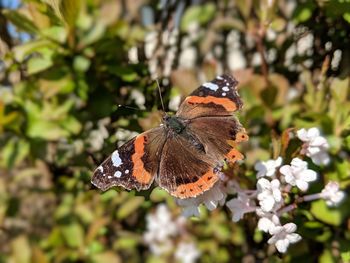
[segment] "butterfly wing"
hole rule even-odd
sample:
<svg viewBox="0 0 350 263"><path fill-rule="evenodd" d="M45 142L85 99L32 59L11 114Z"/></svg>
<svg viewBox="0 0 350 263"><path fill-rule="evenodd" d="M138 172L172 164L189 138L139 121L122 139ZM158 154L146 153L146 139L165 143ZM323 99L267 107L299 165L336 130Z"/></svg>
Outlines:
<svg viewBox="0 0 350 263"><path fill-rule="evenodd" d="M197 89L190 94L183 102L180 106L178 111L176 115L182 118L187 119L191 119L199 117L208 116L230 116L235 111L241 109L242 105L242 102L237 92L236 87L238 83L234 78L228 75L221 75L223 76L218 76L213 80L209 82L203 84Z"/></svg>
<svg viewBox="0 0 350 263"><path fill-rule="evenodd" d="M219 117L204 117L192 119L188 124L187 129L192 133L196 135L202 145L205 145L205 152L213 158L217 160L225 160L231 162L243 159L243 155L236 149L238 142L249 140L245 130L239 122L234 116L223 117L217 116Z"/></svg>
<svg viewBox="0 0 350 263"><path fill-rule="evenodd" d="M114 186L122 186L127 189L138 189L136 190L148 189L152 183L158 170L158 167L161 154L161 150L166 140L166 133L163 127L158 127L143 133L130 140L115 151L95 170L91 181L94 185L104 191Z"/></svg>
<svg viewBox="0 0 350 263"><path fill-rule="evenodd" d="M169 132L169 135L163 149L159 170L158 185L166 190L172 195L178 198L187 198L196 196L211 188L218 179L218 172L220 169L218 161L214 159L204 151L203 146L197 143L193 143L194 140L199 141L194 135L191 135L191 139L187 139L183 136Z"/></svg>

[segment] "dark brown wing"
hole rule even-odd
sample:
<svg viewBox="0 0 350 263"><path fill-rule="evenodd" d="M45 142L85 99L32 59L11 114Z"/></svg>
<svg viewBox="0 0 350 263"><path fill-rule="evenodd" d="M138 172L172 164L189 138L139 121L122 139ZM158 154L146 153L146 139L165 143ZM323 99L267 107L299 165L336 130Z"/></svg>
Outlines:
<svg viewBox="0 0 350 263"><path fill-rule="evenodd" d="M205 146L205 150L207 154L212 156L212 158L219 160L226 160L232 162L243 159L243 155L236 149L237 143L248 140L248 136L245 131L245 130L236 118L232 116L228 117L203 117L190 120L187 129L192 133L196 135L199 140L201 144Z"/></svg>
<svg viewBox="0 0 350 263"><path fill-rule="evenodd" d="M148 189L152 183L158 170L158 167L161 154L161 150L166 140L166 130L162 127L158 127L143 133L137 136L112 153L95 171L91 181L94 185L104 191L114 186L122 186L128 190L133 189L141 190L142 189Z"/></svg>
<svg viewBox="0 0 350 263"><path fill-rule="evenodd" d="M168 138L163 149L159 170L158 185L168 191L172 195L179 198L187 198L196 196L211 188L219 178L217 173L220 169L220 165L219 161L206 154L202 146L192 141L197 139L192 135L191 140L186 139L184 136L173 133L169 130Z"/></svg>
<svg viewBox="0 0 350 263"><path fill-rule="evenodd" d="M199 117L208 116L230 116L235 111L241 109L242 105L242 102L237 92L236 87L238 83L234 78L228 75L217 76L214 80L203 84L186 98L181 105L176 115L182 118L187 119L191 119Z"/></svg>

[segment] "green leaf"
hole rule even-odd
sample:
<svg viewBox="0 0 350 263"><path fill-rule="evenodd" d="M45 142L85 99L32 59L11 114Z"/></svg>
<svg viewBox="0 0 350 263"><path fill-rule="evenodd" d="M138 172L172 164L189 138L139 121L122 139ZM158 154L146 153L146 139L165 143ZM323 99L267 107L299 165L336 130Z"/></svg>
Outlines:
<svg viewBox="0 0 350 263"><path fill-rule="evenodd" d="M335 162L336 172L337 170L338 177L340 180L344 180L348 178L349 178L350 164L350 162L347 160L339 160Z"/></svg>
<svg viewBox="0 0 350 263"><path fill-rule="evenodd" d="M76 223L72 223L72 224L62 226L61 228L62 234L68 246L74 248L82 247L83 243L84 233L81 225L80 225Z"/></svg>
<svg viewBox="0 0 350 263"><path fill-rule="evenodd" d="M321 255L319 259L319 263L335 263L337 262L335 258L332 256L332 252L330 250L326 249L325 249Z"/></svg>
<svg viewBox="0 0 350 263"><path fill-rule="evenodd" d="M286 20L280 17L276 17L272 22L271 24L271 28L274 30L278 32L280 32L285 29L287 22L286 24Z"/></svg>
<svg viewBox="0 0 350 263"><path fill-rule="evenodd" d="M101 253L93 256L93 262L96 263L103 263L107 262L114 263L118 263L122 262L122 261L116 253L109 251L107 252Z"/></svg>
<svg viewBox="0 0 350 263"><path fill-rule="evenodd" d="M180 26L182 31L187 31L189 27L192 23L198 23L202 25L207 23L208 22L214 17L216 8L214 4L208 4L210 3L203 5L199 5L193 6L188 8L182 18Z"/></svg>
<svg viewBox="0 0 350 263"><path fill-rule="evenodd" d="M34 138L39 138L47 140L57 140L68 136L72 133L77 133L80 131L81 127L80 123L72 116L69 116L68 113L74 103L72 100L68 100L60 106L59 106L46 102L43 106L35 104L31 101L26 101L25 106L28 115L27 132L27 136Z"/></svg>
<svg viewBox="0 0 350 263"><path fill-rule="evenodd" d="M116 242L116 247L121 250L133 248L137 246L139 242L138 238L134 236L129 235L131 236L124 236L117 241Z"/></svg>
<svg viewBox="0 0 350 263"><path fill-rule="evenodd" d="M119 219L123 219L125 218L138 209L144 201L144 197L140 196L135 196L128 200L119 208L117 212L117 216Z"/></svg>
<svg viewBox="0 0 350 263"><path fill-rule="evenodd" d="M85 47L94 43L100 39L101 38L102 38L105 33L106 29L105 25L101 23L96 23L98 24L93 25L89 32L88 33L84 35L79 44L80 47Z"/></svg>
<svg viewBox="0 0 350 263"><path fill-rule="evenodd" d="M340 210L336 208L329 208L323 200L320 200L313 202L311 206L311 213L319 220L326 223L331 225L338 226L341 224L343 219Z"/></svg>
<svg viewBox="0 0 350 263"><path fill-rule="evenodd" d="M41 31L42 35L51 40L54 40L60 43L64 44L67 38L67 32L65 28L64 27L56 26L52 26L48 28Z"/></svg>
<svg viewBox="0 0 350 263"><path fill-rule="evenodd" d="M28 239L25 235L21 235L13 240L11 246L12 246L13 256L14 254L13 262L20 263L27 263L31 262L31 250L30 245Z"/></svg>
<svg viewBox="0 0 350 263"><path fill-rule="evenodd" d="M65 21L70 27L74 27L75 25L75 23L79 15L81 7L81 0L61 0L60 2L59 9Z"/></svg>
<svg viewBox="0 0 350 263"><path fill-rule="evenodd" d="M7 17L8 20L14 24L17 28L26 32L34 34L34 33L38 32L38 28L36 27L34 23L25 16L21 14L17 11L11 10L3 10L3 14Z"/></svg>
<svg viewBox="0 0 350 263"><path fill-rule="evenodd" d="M67 116L64 120L60 122L61 126L62 127L67 131L73 134L77 134L81 131L82 127L82 126L78 120L72 116Z"/></svg>
<svg viewBox="0 0 350 263"><path fill-rule="evenodd" d="M49 68L53 65L53 62L50 57L32 57L28 62L27 67L28 65L28 74L30 75L38 73L45 70Z"/></svg>
<svg viewBox="0 0 350 263"><path fill-rule="evenodd" d="M29 143L22 139L12 138L13 139L9 140L1 150L0 161L0 165L9 169L10 169L22 162L26 157L29 153L30 147Z"/></svg>
<svg viewBox="0 0 350 263"><path fill-rule="evenodd" d="M249 16L252 8L253 1L251 0L238 0L234 2L237 6L237 8L244 17L246 20Z"/></svg>
<svg viewBox="0 0 350 263"><path fill-rule="evenodd" d="M308 3L302 5L298 5L294 12L293 17L295 22L297 23L301 23L305 22L311 18L313 11L316 7L316 5L310 1L306 2Z"/></svg>
<svg viewBox="0 0 350 263"><path fill-rule="evenodd" d="M73 66L75 70L83 72L87 71L90 66L90 60L83 56L76 56L74 59Z"/></svg>
<svg viewBox="0 0 350 263"><path fill-rule="evenodd" d="M108 68L109 72L116 75L120 77L123 81L130 82L137 80L138 76L138 75L131 67L113 66L109 66Z"/></svg>
<svg viewBox="0 0 350 263"><path fill-rule="evenodd" d="M26 57L27 56L34 52L39 51L46 48L53 50L55 50L55 45L51 42L47 40L43 39L38 39L40 40L36 40L20 45L19 45L13 48L13 51L15 59L19 62L23 62L23 61Z"/></svg>
<svg viewBox="0 0 350 263"><path fill-rule="evenodd" d="M350 135L348 135L344 140L345 147L349 150L350 150Z"/></svg>
<svg viewBox="0 0 350 263"><path fill-rule="evenodd" d="M345 19L350 25L350 13L347 13L343 14L344 21Z"/></svg>

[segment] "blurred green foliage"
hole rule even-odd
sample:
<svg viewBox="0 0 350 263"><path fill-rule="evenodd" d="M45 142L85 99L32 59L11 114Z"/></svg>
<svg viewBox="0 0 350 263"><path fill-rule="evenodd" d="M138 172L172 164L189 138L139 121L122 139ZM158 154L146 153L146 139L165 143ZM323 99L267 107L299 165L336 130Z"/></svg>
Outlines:
<svg viewBox="0 0 350 263"><path fill-rule="evenodd" d="M17 10L6 9L1 5L0 80L0 262L169 262L170 258L158 258L150 254L142 240L142 234L145 228L145 215L151 211L157 203L166 202L175 214L180 213L172 198L159 189L140 193L112 190L102 193L90 188L90 177L96 164L104 159L117 145L131 137L131 131L140 132L156 125L159 119L160 101L154 80L155 75L160 79L166 106L179 93L183 98L202 81L199 76L211 79L221 69L234 75L240 82L240 93L246 106L239 116L250 135L250 142L243 151L248 158L236 173L248 187L254 188L252 169L255 162L280 155L290 158L294 153L286 153L284 131L289 128L321 127L331 146L332 163L326 168L312 167L322 175L319 183L312 186L312 190L318 191L327 180L338 180L344 189L349 189L350 111L350 2L345 0L323 1L255 1L249 0L225 1L191 1L25 0ZM267 248L266 237L255 231L256 219L248 217L237 225L231 222L229 213L223 208L204 213L198 220L188 220L191 238L196 241L201 252L201 262L262 262L348 262L350 258L350 228L349 209L350 201L346 200L338 209L329 209L322 200L300 207L291 220L298 224L303 240L292 247L286 255L272 255ZM245 62L239 70L232 67L237 58L227 56L235 43ZM182 54L190 46L196 55L192 66L184 66ZM312 38L306 51L302 52L302 39L311 34ZM149 36L154 33L154 49L148 54ZM143 111L130 110L117 105L126 105L147 109ZM10 23L20 35L14 36L7 29ZM175 41L167 41L171 33L177 31ZM234 42L228 40L233 31L238 37ZM29 34L29 40L23 41L20 36L24 33ZM137 59L131 59L131 50L137 51ZM170 72L165 72L166 65L170 66Z"/></svg>

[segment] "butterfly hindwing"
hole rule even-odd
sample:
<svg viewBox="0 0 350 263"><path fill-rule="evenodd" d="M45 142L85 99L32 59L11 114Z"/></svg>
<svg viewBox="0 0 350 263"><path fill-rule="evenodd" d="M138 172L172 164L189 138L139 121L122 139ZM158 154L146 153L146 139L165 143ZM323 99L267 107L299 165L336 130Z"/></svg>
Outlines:
<svg viewBox="0 0 350 263"><path fill-rule="evenodd" d="M238 83L234 78L228 75L221 75L223 76L218 76L213 80L209 82L202 84L199 88L194 91L184 100L179 109L176 115L183 118L187 119L191 119L199 117L208 116L227 116L231 115L235 111L241 109L242 105L242 102L237 92L236 87Z"/></svg>
<svg viewBox="0 0 350 263"><path fill-rule="evenodd" d="M245 130L234 116L225 117L221 117L206 117L196 118L190 121L188 125L188 129L193 133L195 133L200 142L205 146L205 150L207 154L212 156L214 159L223 160L223 159L232 162L243 159L243 155L236 149L237 143L248 140L248 136L245 131Z"/></svg>
<svg viewBox="0 0 350 263"><path fill-rule="evenodd" d="M168 191L172 195L178 198L187 198L197 196L205 191L210 189L218 180L219 162L205 153L203 146L198 142L194 142L197 138L193 137L189 140L184 137L177 134L174 134L169 136L164 146L159 171L159 176L157 179L158 185Z"/></svg>
<svg viewBox="0 0 350 263"><path fill-rule="evenodd" d="M129 141L116 150L96 169L92 178L92 183L97 187L104 191L113 186L122 186L127 189L138 189L136 190L148 189L152 183L157 172L162 147L166 139L163 127L159 127L143 133Z"/></svg>

